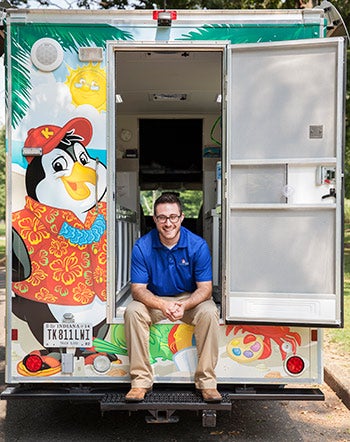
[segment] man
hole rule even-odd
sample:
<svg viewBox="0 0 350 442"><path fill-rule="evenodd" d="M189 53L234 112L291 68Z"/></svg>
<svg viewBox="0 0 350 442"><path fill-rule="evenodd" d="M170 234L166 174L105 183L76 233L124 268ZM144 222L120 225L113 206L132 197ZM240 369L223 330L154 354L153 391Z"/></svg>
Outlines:
<svg viewBox="0 0 350 442"><path fill-rule="evenodd" d="M126 401L135 402L142 401L148 391L152 388L153 376L149 358L149 331L151 324L167 319L173 322L180 320L195 327L195 334L198 357L198 363L195 375L195 386L201 393L204 400L208 402L220 402L222 398L216 387L215 368L218 356L218 313L215 303L211 300L212 290L212 268L210 252L204 239L192 233L181 225L184 218L181 202L175 193L164 193L155 201L153 218L156 228L139 239L134 245L131 262L131 288L133 299L125 311L125 329L130 363L131 389L126 396Z"/></svg>

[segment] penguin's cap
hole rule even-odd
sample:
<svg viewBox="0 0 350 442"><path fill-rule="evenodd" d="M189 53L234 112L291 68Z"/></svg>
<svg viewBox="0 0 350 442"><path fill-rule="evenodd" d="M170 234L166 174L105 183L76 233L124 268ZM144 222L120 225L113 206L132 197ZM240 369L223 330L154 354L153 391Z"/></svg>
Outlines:
<svg viewBox="0 0 350 442"><path fill-rule="evenodd" d="M83 140L82 144L86 147L89 143L92 137L92 125L86 118L78 117L80 118L75 118L66 123L63 127L52 125L45 125L30 129L27 134L27 137L24 144L24 147L37 147L42 148L42 156L52 151L60 142L65 136L67 132L73 131L74 134L81 136ZM29 164L33 159L34 157L28 156L26 158Z"/></svg>

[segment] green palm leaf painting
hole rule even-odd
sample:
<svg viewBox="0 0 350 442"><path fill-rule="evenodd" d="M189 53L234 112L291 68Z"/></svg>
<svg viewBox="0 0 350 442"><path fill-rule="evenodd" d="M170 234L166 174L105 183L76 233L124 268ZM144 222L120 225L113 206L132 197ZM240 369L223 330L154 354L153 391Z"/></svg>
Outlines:
<svg viewBox="0 0 350 442"><path fill-rule="evenodd" d="M118 29L108 25L88 24L73 24L69 25L65 24L18 24L16 29L13 24L11 31L14 35L11 41L11 53L12 75L11 81L12 87L11 103L12 117L12 126L16 127L20 121L25 115L28 109L31 97L31 91L32 87L30 77L29 62L30 64L30 52L33 45L37 40L44 37L54 39L61 44L65 51L71 51L76 52L78 47L91 46L105 47L106 40L131 40L133 36L129 32Z"/></svg>
<svg viewBox="0 0 350 442"><path fill-rule="evenodd" d="M195 30L183 35L179 40L206 40L210 41L215 40L226 40L236 44L245 43L251 43L277 41L311 38L319 35L319 24L314 24L306 23L302 26L299 24L285 24L281 25L275 24L217 24L205 25Z"/></svg>

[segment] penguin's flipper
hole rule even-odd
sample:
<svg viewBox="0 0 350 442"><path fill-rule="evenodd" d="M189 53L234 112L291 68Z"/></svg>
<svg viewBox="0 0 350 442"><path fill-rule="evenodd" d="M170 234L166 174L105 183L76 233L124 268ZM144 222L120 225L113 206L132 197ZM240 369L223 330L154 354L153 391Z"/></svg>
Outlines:
<svg viewBox="0 0 350 442"><path fill-rule="evenodd" d="M12 300L12 313L17 317L27 323L31 331L39 343L43 346L43 324L48 322L51 323L58 322L52 314L47 304L26 299L19 296L15 296Z"/></svg>
<svg viewBox="0 0 350 442"><path fill-rule="evenodd" d="M26 279L30 276L31 272L31 263L29 255L25 244L23 240L17 231L13 227L12 232L12 282L16 282L21 281Z"/></svg>

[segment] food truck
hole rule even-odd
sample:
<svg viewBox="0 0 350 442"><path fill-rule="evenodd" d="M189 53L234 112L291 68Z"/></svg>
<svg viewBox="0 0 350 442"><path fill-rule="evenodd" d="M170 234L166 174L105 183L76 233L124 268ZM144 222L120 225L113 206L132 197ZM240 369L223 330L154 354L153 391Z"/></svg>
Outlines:
<svg viewBox="0 0 350 442"><path fill-rule="evenodd" d="M2 18L5 34L7 179L6 384L1 399L93 400L99 402L101 411L148 411L148 422L175 422L177 409L201 411L204 426L215 426L217 412L230 410L234 400L323 400L325 395L315 385L323 383L322 329L342 326L343 172L346 37L342 20L328 1L317 8L295 10L80 10L6 9ZM219 359L216 372L222 403L206 403L194 389L193 378L197 357L193 326L165 321L150 326L150 358L154 374L154 387L142 403L126 403L125 398L130 382L123 313L130 300L130 256L135 239L153 228L152 201L167 189L179 193L185 204L183 225L208 241L213 261L213 298L220 313Z"/></svg>

